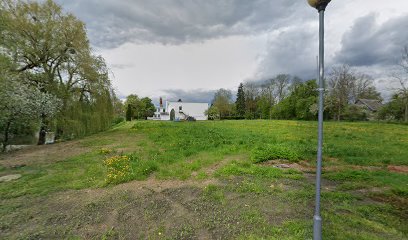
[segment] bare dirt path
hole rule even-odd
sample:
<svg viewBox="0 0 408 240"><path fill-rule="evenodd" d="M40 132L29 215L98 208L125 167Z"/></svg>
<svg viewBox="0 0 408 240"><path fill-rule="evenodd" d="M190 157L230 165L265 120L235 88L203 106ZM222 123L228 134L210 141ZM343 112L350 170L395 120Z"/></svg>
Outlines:
<svg viewBox="0 0 408 240"><path fill-rule="evenodd" d="M81 145L79 139L74 141L70 141L48 145L44 145L38 146L36 145L27 147L23 149L8 153L0 154L0 164L7 168L12 167L16 167L24 165L27 166L35 164L40 164L57 162L73 156L76 156L86 152L90 151L90 148Z"/></svg>

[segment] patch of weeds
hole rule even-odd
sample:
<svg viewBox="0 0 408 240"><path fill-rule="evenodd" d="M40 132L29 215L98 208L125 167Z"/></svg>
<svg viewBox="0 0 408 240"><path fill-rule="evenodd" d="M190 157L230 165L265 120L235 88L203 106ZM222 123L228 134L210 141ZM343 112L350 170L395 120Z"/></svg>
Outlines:
<svg viewBox="0 0 408 240"><path fill-rule="evenodd" d="M158 171L159 167L159 165L155 159L145 160L141 159L138 154L131 154L130 156L129 154L130 163L132 167L132 174L131 179L134 180L143 180L145 179L154 172Z"/></svg>
<svg viewBox="0 0 408 240"><path fill-rule="evenodd" d="M112 227L101 236L101 240L105 240L118 239L120 238L119 233Z"/></svg>
<svg viewBox="0 0 408 240"><path fill-rule="evenodd" d="M341 191L349 191L354 190L365 189L367 186L367 184L363 182L346 182L339 184L336 188L336 190Z"/></svg>
<svg viewBox="0 0 408 240"><path fill-rule="evenodd" d="M107 148L101 148L100 150L99 148L99 153L103 155L107 155L111 154L115 152L115 150Z"/></svg>
<svg viewBox="0 0 408 240"><path fill-rule="evenodd" d="M232 176L253 175L262 178L281 178L298 179L302 179L303 177L299 171L292 169L285 170L267 166L262 166L256 165L246 162L241 162L233 161L232 163L221 168L216 171L216 176L221 176L225 177Z"/></svg>
<svg viewBox="0 0 408 240"><path fill-rule="evenodd" d="M265 193L269 191L269 189L267 189L260 179L256 179L250 180L245 179L240 183L238 185L235 189L235 191L242 193L254 193L258 194Z"/></svg>
<svg viewBox="0 0 408 240"><path fill-rule="evenodd" d="M307 239L311 238L312 234L312 227L309 221L295 220L289 220L291 221L286 221L282 226L284 233L283 235L287 237L282 239Z"/></svg>
<svg viewBox="0 0 408 240"><path fill-rule="evenodd" d="M130 163L130 159L127 155L123 155L121 156L115 156L108 158L104 160L104 165L105 165L107 169L107 173L105 181L109 184L112 183L119 183L127 181L130 179L131 173L132 171Z"/></svg>
<svg viewBox="0 0 408 240"><path fill-rule="evenodd" d="M267 145L259 147L253 150L252 154L251 155L251 159L254 163L258 163L270 160L281 159L289 160L289 161L294 162L298 161L301 158L298 152L294 147L284 144L275 144L273 145Z"/></svg>
<svg viewBox="0 0 408 240"><path fill-rule="evenodd" d="M407 198L408 198L408 189L406 187L398 186L391 189L391 191L392 193L400 197Z"/></svg>
<svg viewBox="0 0 408 240"><path fill-rule="evenodd" d="M175 234L172 234L171 240L172 239L178 239L176 240L183 239L194 239L195 237L195 230L193 226L189 224L183 224L183 225L175 230Z"/></svg>
<svg viewBox="0 0 408 240"><path fill-rule="evenodd" d="M349 188L356 187L360 187L364 188L371 187L387 187L390 189L390 193L402 197L408 197L408 175L404 174L387 172L388 171L379 171L357 170L344 170L346 171L334 172L329 172L324 174L324 177L330 180L340 181L345 182L342 184ZM361 187L364 183L365 187Z"/></svg>
<svg viewBox="0 0 408 240"><path fill-rule="evenodd" d="M222 188L218 186L210 184L204 188L203 195L204 197L217 202L224 203L225 201L225 197L224 192Z"/></svg>
<svg viewBox="0 0 408 240"><path fill-rule="evenodd" d="M370 175L368 171L352 170L347 170L349 171L333 172L332 172L325 174L325 178L336 181L363 181L368 180L370 179Z"/></svg>
<svg viewBox="0 0 408 240"><path fill-rule="evenodd" d="M349 193L341 192L323 192L322 194L322 198L328 201L331 201L335 203L340 203L338 202L345 203L349 203L355 200L356 200L360 199L356 196Z"/></svg>
<svg viewBox="0 0 408 240"><path fill-rule="evenodd" d="M198 173L195 177L196 180L204 180L208 178L209 176L208 177L207 173L201 171L201 172Z"/></svg>
<svg viewBox="0 0 408 240"><path fill-rule="evenodd" d="M262 225L266 223L266 220L259 210L253 209L249 209L251 210L247 210L241 213L241 218L246 224L253 225Z"/></svg>

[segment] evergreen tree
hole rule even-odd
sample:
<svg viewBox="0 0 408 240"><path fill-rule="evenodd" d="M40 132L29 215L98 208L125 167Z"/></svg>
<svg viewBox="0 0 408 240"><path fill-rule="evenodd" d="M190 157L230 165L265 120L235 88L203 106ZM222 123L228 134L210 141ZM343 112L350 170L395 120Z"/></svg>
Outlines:
<svg viewBox="0 0 408 240"><path fill-rule="evenodd" d="M245 115L245 96L244 87L242 83L241 82L238 88L236 103L236 108L237 116L241 118L243 118Z"/></svg>

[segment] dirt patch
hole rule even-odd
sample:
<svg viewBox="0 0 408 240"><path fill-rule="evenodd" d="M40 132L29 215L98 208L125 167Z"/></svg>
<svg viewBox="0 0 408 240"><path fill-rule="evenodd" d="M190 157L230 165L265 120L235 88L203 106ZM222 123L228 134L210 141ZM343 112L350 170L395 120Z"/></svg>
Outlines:
<svg viewBox="0 0 408 240"><path fill-rule="evenodd" d="M305 161L301 161L297 163L290 162L286 160L278 159L276 160L271 160L260 163L259 164L259 165L266 166L271 166L279 168L289 168L298 170L304 172L314 172L315 170L315 168L309 165L309 163Z"/></svg>
<svg viewBox="0 0 408 240"><path fill-rule="evenodd" d="M48 145L40 145L30 146L21 150L0 155L0 164L5 167L10 168L14 166L22 165L26 166L37 164L51 163L61 161L69 157L75 156L90 151L90 149L86 147L81 146L80 141L70 141Z"/></svg>
<svg viewBox="0 0 408 240"><path fill-rule="evenodd" d="M266 222L280 224L288 218L298 216L299 210L287 203L281 203L279 195L273 193L259 195L248 192L238 193L235 186L242 183L244 179L236 178L226 180L186 181L170 180L166 181L150 178L146 181L135 181L103 189L72 190L56 193L41 197L21 197L13 199L2 200L1 205L11 207L1 218L1 225L0 238L20 238L59 239L73 237L79 237L87 239L99 239L107 235L120 239L232 239L246 232L258 231L258 224ZM216 186L223 200L214 199L212 195L207 193L205 189L209 185Z"/></svg>
<svg viewBox="0 0 408 240"><path fill-rule="evenodd" d="M11 175L7 175L0 177L0 182L7 182L19 179L19 177L20 179L22 175L20 174L13 174Z"/></svg>
<svg viewBox="0 0 408 240"><path fill-rule="evenodd" d="M388 166L387 167L388 171L398 173L408 173L408 166L402 166L390 165Z"/></svg>
<svg viewBox="0 0 408 240"><path fill-rule="evenodd" d="M302 172L311 173L315 173L316 171L316 166L312 166L309 162L305 161L301 161L296 163L290 162L287 160L278 159L276 160L271 160L260 163L258 164L260 165L267 166L271 166L279 168L289 168L298 170ZM345 165L343 164L344 165L332 166L324 166L323 165L322 170L328 172L335 172L345 170L358 170L377 171L384 170L384 167L372 166ZM390 168L397 170L397 168L400 172L406 170L408 173L408 167L402 166L393 166L396 168Z"/></svg>
<svg viewBox="0 0 408 240"><path fill-rule="evenodd" d="M238 160L237 161L245 159L248 156L244 155L230 155L219 161L209 166L202 169L200 170L202 171L208 176L213 176L214 173L219 169L225 166L229 163L234 160ZM192 177L196 177L198 174L197 170L196 172L195 170L191 175ZM188 160L191 162L194 160Z"/></svg>

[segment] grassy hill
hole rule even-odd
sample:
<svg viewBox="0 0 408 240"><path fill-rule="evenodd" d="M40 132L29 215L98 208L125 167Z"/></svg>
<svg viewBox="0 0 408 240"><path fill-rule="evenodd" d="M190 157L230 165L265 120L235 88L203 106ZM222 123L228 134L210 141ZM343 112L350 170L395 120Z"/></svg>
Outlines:
<svg viewBox="0 0 408 240"><path fill-rule="evenodd" d="M0 175L21 174L21 179L0 183L0 238L8 238L135 239L311 239L314 202L314 174L317 140L317 123L296 121L254 121L152 122L142 121L121 124L109 131L78 140L46 146L37 146L0 156ZM322 212L325 239L408 239L408 126L367 122L361 123L349 123L327 122L324 129L324 161L322 195Z"/></svg>

